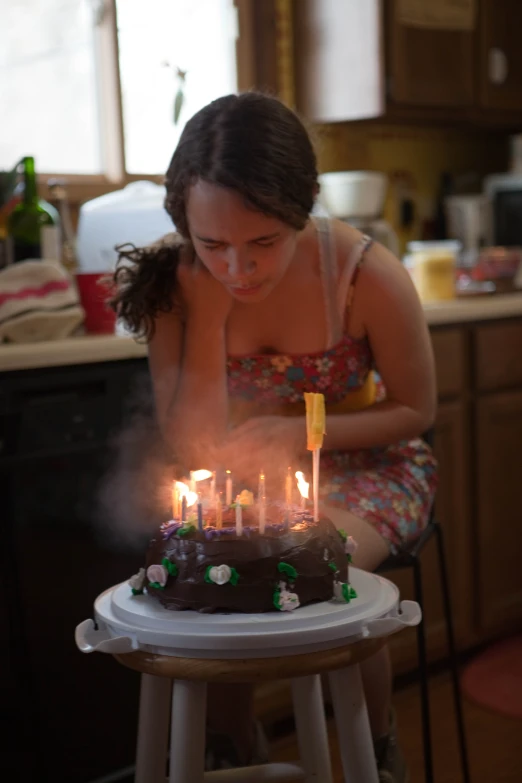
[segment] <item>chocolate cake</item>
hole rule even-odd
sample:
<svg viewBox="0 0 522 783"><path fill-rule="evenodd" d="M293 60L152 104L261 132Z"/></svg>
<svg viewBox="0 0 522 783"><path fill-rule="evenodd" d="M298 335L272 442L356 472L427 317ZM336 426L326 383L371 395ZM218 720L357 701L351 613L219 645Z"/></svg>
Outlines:
<svg viewBox="0 0 522 783"><path fill-rule="evenodd" d="M263 532L259 531L258 513L253 506L242 509L242 535L237 535L234 508L224 510L218 527L213 511L206 512L204 522L198 526L195 517L184 524L174 520L161 526L157 535L150 543L144 568L129 581L134 594L145 591L167 608L174 610L190 609L202 612L247 612L289 611L314 602L333 600L349 601L356 596L348 581L348 565L357 544L325 517L315 522L313 516L296 506L288 507L282 504L271 504L266 507L266 524Z"/></svg>

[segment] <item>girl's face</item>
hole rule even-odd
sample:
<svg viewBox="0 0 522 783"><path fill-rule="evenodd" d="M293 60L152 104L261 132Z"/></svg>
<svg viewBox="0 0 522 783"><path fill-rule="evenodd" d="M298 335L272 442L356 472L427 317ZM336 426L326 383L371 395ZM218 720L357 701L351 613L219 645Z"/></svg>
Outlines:
<svg viewBox="0 0 522 783"><path fill-rule="evenodd" d="M196 253L210 273L228 289L235 299L246 302L261 301L271 292L285 274L295 254L298 231L275 217L267 216L246 205L241 195L235 191L200 180L190 188L186 207L189 230Z"/></svg>

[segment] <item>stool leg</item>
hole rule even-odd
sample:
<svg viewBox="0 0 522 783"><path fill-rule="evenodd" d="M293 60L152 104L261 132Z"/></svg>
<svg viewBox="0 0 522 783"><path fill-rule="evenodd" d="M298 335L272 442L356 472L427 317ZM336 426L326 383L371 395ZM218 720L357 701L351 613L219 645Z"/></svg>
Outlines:
<svg viewBox="0 0 522 783"><path fill-rule="evenodd" d="M449 587L442 530L438 523L435 527L439 560L439 565L445 616L448 648L451 669L455 710L458 732L462 771L462 776L464 783L470 783L470 775L462 704L455 642L454 635L452 614L450 600Z"/></svg>
<svg viewBox="0 0 522 783"><path fill-rule="evenodd" d="M329 676L343 768L345 783L378 783L378 775L373 745L359 666L354 665L345 669L331 672Z"/></svg>
<svg viewBox="0 0 522 783"><path fill-rule="evenodd" d="M203 783L204 778L205 756L206 693L206 683L181 680L175 680L173 688L171 722L170 766L169 783Z"/></svg>
<svg viewBox="0 0 522 783"><path fill-rule="evenodd" d="M141 678L135 781L135 783L165 783L166 771L168 729L170 710L170 695L171 691L170 680L152 675L142 673Z"/></svg>
<svg viewBox="0 0 522 783"><path fill-rule="evenodd" d="M422 576L421 571L421 566L419 558L415 556L413 566L415 598L421 608L423 615L421 621L417 627L417 638L419 673L419 679L421 702L422 731L424 758L424 771L425 783L433 783L433 761L432 754L430 709L426 642Z"/></svg>
<svg viewBox="0 0 522 783"><path fill-rule="evenodd" d="M292 690L297 736L301 762L306 775L305 779L306 783L332 783L332 775L320 675L314 675L292 679Z"/></svg>

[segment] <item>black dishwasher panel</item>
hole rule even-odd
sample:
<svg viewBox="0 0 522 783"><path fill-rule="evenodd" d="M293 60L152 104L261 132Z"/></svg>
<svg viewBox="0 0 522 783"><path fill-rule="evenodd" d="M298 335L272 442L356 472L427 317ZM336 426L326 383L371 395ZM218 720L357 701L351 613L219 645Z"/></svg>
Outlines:
<svg viewBox="0 0 522 783"><path fill-rule="evenodd" d="M22 757L11 742L0 757L0 778L29 783L37 779L47 783L85 783L108 776L134 762L139 677L104 655L82 655L74 645L74 627L92 614L93 601L101 591L133 574L142 563L145 540L134 549L104 533L97 498L100 484L114 457L110 444L136 411L151 410L151 393L146 359L0 374L0 490L4 536L0 554L0 619L3 625L0 676L0 723L7 726L13 738L25 737Z"/></svg>

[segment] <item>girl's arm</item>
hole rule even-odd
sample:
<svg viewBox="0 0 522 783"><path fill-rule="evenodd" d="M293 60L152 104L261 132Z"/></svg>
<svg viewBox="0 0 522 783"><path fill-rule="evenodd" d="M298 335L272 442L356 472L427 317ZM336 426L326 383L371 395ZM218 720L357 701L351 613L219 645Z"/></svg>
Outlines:
<svg viewBox="0 0 522 783"><path fill-rule="evenodd" d="M387 399L359 412L328 416L324 448L329 450L366 448L386 445L419 435L433 424L436 408L436 387L434 361L429 333L420 301L409 275L400 262L382 246L374 245L368 250L360 269L355 289L354 302L350 316L351 325L360 318L361 325L368 336L377 369L386 387Z"/></svg>
<svg viewBox="0 0 522 783"><path fill-rule="evenodd" d="M225 327L231 301L223 286L197 265L179 272L187 318L183 322L178 314L173 312L159 315L155 323L155 332L149 343L149 361L160 428L167 443L173 451L178 461L191 470L205 468L213 462L212 455L216 444L222 441L226 427L228 412L228 400L226 382L226 362Z"/></svg>

